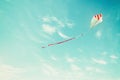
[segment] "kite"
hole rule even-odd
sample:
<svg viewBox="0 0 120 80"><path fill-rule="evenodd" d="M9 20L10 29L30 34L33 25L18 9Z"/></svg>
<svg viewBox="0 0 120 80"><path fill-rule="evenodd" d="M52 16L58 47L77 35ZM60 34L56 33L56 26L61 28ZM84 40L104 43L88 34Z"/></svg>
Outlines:
<svg viewBox="0 0 120 80"><path fill-rule="evenodd" d="M103 21L102 18L102 14L98 14L94 16L93 17L91 20L91 24L90 28L96 27L95 26Z"/></svg>
<svg viewBox="0 0 120 80"><path fill-rule="evenodd" d="M102 18L102 14L96 14L96 16L95 14L91 20L90 27L90 28L88 32L87 33L93 28L97 25L103 21ZM58 42L50 44L49 44L46 46L42 46L42 48L44 48L56 45L60 44L73 40L81 37L85 35L85 33L84 35L83 33L79 35L65 40Z"/></svg>

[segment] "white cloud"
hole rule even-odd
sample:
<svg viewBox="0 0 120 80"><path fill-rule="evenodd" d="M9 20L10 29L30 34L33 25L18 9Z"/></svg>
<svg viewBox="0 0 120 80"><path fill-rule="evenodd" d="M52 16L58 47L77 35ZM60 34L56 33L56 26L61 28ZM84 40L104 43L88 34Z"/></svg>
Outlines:
<svg viewBox="0 0 120 80"><path fill-rule="evenodd" d="M54 21L57 25L57 26L61 27L65 27L66 26L70 28L72 28L74 25L72 22L67 20L66 22L65 20L63 21L54 16L46 16L42 18L42 21L45 22L53 22L54 24Z"/></svg>
<svg viewBox="0 0 120 80"><path fill-rule="evenodd" d="M62 36L60 37L67 39L65 38L70 38L70 37L66 35L59 31L61 29L65 27L66 26L72 28L73 27L73 23L71 22L70 22L63 20L58 19L56 16L44 16L46 17L42 17L43 24L42 27L43 31L49 34L53 34L53 33L57 32L59 36ZM47 23L47 24L46 25L46 23Z"/></svg>
<svg viewBox="0 0 120 80"><path fill-rule="evenodd" d="M93 69L93 67L88 67L90 66L86 67L87 72L88 71L92 71Z"/></svg>
<svg viewBox="0 0 120 80"><path fill-rule="evenodd" d="M30 39L30 40L36 43L42 43L44 42L40 40L36 37L30 34L28 35Z"/></svg>
<svg viewBox="0 0 120 80"><path fill-rule="evenodd" d="M49 42L49 40L53 41L54 43L55 39L50 36L51 35L46 34L43 32L38 31L37 33L38 33L41 38L41 41L44 43Z"/></svg>
<svg viewBox="0 0 120 80"><path fill-rule="evenodd" d="M54 17L51 17L52 20L56 22L59 26L64 27L65 26L63 22L56 17L52 16Z"/></svg>
<svg viewBox="0 0 120 80"><path fill-rule="evenodd" d="M113 59L118 59L118 57L114 55L111 55L110 58Z"/></svg>
<svg viewBox="0 0 120 80"><path fill-rule="evenodd" d="M78 68L80 67L74 64L71 65L71 70L74 71L80 71L82 69Z"/></svg>
<svg viewBox="0 0 120 80"><path fill-rule="evenodd" d="M95 71L98 73L104 73L106 72L98 68L95 68Z"/></svg>
<svg viewBox="0 0 120 80"><path fill-rule="evenodd" d="M107 64L107 62L101 59L102 60L100 60L93 58L91 59L96 63L101 64L105 64L103 65Z"/></svg>
<svg viewBox="0 0 120 80"><path fill-rule="evenodd" d="M84 51L80 48L78 48L78 51L81 53Z"/></svg>
<svg viewBox="0 0 120 80"><path fill-rule="evenodd" d="M51 59L55 61L58 59L54 56L51 56Z"/></svg>
<svg viewBox="0 0 120 80"><path fill-rule="evenodd" d="M75 24L71 23L67 22L66 25L70 28L72 28L74 25Z"/></svg>
<svg viewBox="0 0 120 80"><path fill-rule="evenodd" d="M96 38L100 39L102 35L102 33L99 29L96 33Z"/></svg>
<svg viewBox="0 0 120 80"><path fill-rule="evenodd" d="M57 69L54 69L56 68L48 64L43 64L43 66L42 71L49 76L57 76L59 72Z"/></svg>
<svg viewBox="0 0 120 80"><path fill-rule="evenodd" d="M20 76L20 72L21 74L26 71L20 68L17 68L10 65L2 64L0 66L0 79L3 80L10 80L18 78Z"/></svg>
<svg viewBox="0 0 120 80"><path fill-rule="evenodd" d="M71 63L75 62L75 59L74 58L66 57L67 62Z"/></svg>
<svg viewBox="0 0 120 80"><path fill-rule="evenodd" d="M100 54L104 56L107 55L107 52L105 51Z"/></svg>
<svg viewBox="0 0 120 80"><path fill-rule="evenodd" d="M100 73L104 73L106 71L104 71L99 68L93 67L88 67L90 66L86 67L86 71L91 72L95 73L94 72Z"/></svg>
<svg viewBox="0 0 120 80"><path fill-rule="evenodd" d="M60 32L58 32L59 36L61 36L61 37L66 39L70 38L70 37Z"/></svg>
<svg viewBox="0 0 120 80"><path fill-rule="evenodd" d="M47 24L43 24L42 27L44 32L49 33L47 34L52 34L56 32L56 28Z"/></svg>
<svg viewBox="0 0 120 80"><path fill-rule="evenodd" d="M48 17L43 17L42 20L44 22L51 22L50 18Z"/></svg>
<svg viewBox="0 0 120 80"><path fill-rule="evenodd" d="M33 34L30 30L30 29L26 27L26 25L22 23L21 26L22 26L24 31L29 39L30 40L36 43L43 43L43 41L39 39L39 38L34 35ZM16 35L16 38L23 40L26 38L21 35L17 36L19 35ZM21 32L18 34L23 34Z"/></svg>
<svg viewBox="0 0 120 80"><path fill-rule="evenodd" d="M54 16L48 17L50 16L46 17L43 17L42 20L44 22L53 22L54 23L55 22L58 26L63 27L66 25L60 20L56 17Z"/></svg>
<svg viewBox="0 0 120 80"><path fill-rule="evenodd" d="M51 78L55 80L75 80L73 79L79 80L79 78L80 78L84 75L79 66L75 65L76 64L72 64L71 63L70 68L66 69L61 69L52 65L52 64L47 63L43 63L42 66L41 70L42 70L40 73L44 74L47 78L48 76L47 80L51 80Z"/></svg>

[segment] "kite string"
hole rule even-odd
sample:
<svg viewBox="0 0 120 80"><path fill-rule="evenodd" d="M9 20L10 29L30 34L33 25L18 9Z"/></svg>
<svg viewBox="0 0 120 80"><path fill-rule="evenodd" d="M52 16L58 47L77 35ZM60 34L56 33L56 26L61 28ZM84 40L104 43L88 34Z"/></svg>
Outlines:
<svg viewBox="0 0 120 80"><path fill-rule="evenodd" d="M91 27L86 33L82 33L75 37L78 38L82 37L88 34L92 29Z"/></svg>

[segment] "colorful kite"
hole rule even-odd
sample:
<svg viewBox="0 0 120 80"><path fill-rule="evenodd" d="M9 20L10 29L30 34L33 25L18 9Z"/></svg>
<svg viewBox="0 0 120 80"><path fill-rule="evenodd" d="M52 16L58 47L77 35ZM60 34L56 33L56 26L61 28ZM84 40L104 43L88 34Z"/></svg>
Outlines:
<svg viewBox="0 0 120 80"><path fill-rule="evenodd" d="M98 14L94 16L93 17L91 21L91 24L90 28L96 27L95 26L103 21L102 18L102 14Z"/></svg>
<svg viewBox="0 0 120 80"><path fill-rule="evenodd" d="M97 25L103 21L102 18L102 14L98 14L94 16L93 17L91 20L91 24L90 22L91 26L90 24L90 29L87 33L93 28ZM47 47L56 45L64 43L81 37L86 34L80 34L80 35L73 37L69 39L68 39L58 42L50 44L49 44L46 46L42 46L42 48L46 48Z"/></svg>

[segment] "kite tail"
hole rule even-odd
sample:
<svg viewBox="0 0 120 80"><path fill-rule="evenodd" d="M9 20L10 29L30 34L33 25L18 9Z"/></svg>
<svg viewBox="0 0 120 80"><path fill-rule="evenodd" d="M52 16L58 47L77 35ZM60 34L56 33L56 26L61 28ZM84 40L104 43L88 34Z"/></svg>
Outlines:
<svg viewBox="0 0 120 80"><path fill-rule="evenodd" d="M68 39L58 42L50 44L49 44L46 46L42 46L42 48L46 48L47 47L56 45L64 43L72 40L77 39L74 37L69 39Z"/></svg>
<svg viewBox="0 0 120 80"><path fill-rule="evenodd" d="M59 42L48 44L47 46L43 46L40 48L44 48L56 45L65 43L66 42L76 39L77 39L84 36L90 32L92 30L90 29L85 33L83 34L82 32L80 35L73 37L69 39L64 40Z"/></svg>
<svg viewBox="0 0 120 80"><path fill-rule="evenodd" d="M44 48L56 45L65 43L66 42L79 38L83 36L85 34L80 34L80 35L73 37L69 39L68 39L58 42L50 44L49 44L46 46L42 46L42 48Z"/></svg>

